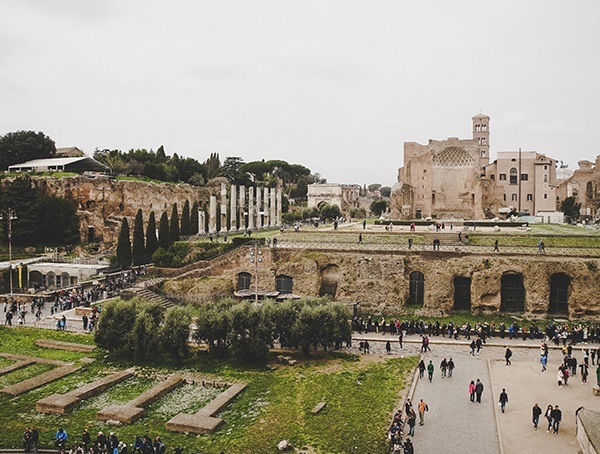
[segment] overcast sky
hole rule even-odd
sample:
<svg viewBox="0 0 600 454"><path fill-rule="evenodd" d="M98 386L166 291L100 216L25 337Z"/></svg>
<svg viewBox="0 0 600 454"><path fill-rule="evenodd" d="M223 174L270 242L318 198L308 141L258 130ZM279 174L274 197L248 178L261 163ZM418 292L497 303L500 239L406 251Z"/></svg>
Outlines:
<svg viewBox="0 0 600 454"><path fill-rule="evenodd" d="M165 148L168 155L175 153L204 161L212 151L222 157L239 156L245 161L279 159L307 166L331 182L392 185L403 162L403 142L471 136L471 117L481 112L491 116L490 139L492 160L498 150L534 150L566 162L574 169L579 159L594 160L600 149L600 1L450 1L291 1L19 0L2 0L0 11L0 134L23 129L45 132L61 147L77 146L91 155L95 149Z"/></svg>

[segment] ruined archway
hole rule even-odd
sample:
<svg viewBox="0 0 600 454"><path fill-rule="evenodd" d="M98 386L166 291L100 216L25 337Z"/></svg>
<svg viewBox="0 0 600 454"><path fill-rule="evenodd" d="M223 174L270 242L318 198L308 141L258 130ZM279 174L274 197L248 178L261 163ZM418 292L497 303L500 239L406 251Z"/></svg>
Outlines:
<svg viewBox="0 0 600 454"><path fill-rule="evenodd" d="M293 281L292 277L284 275L277 275L276 278L276 291L277 291L283 294L291 294L293 289Z"/></svg>
<svg viewBox="0 0 600 454"><path fill-rule="evenodd" d="M454 276L454 303L453 310L471 310L471 278L462 276Z"/></svg>
<svg viewBox="0 0 600 454"><path fill-rule="evenodd" d="M409 305L414 305L423 306L424 302L424 274L419 271L412 271L409 276L409 296L407 301Z"/></svg>
<svg viewBox="0 0 600 454"><path fill-rule="evenodd" d="M510 312L517 312L524 311L525 307L525 289L523 283L523 274L510 272L502 275L501 282L501 311Z"/></svg>
<svg viewBox="0 0 600 454"><path fill-rule="evenodd" d="M237 276L237 290L245 290L250 289L251 281L251 274L247 272L240 272Z"/></svg>
<svg viewBox="0 0 600 454"><path fill-rule="evenodd" d="M549 312L551 313L568 314L568 296L570 283L571 281L569 276L564 273L555 273L550 278L550 291Z"/></svg>
<svg viewBox="0 0 600 454"><path fill-rule="evenodd" d="M341 278L341 274L340 269L336 264L330 264L323 267L320 271L321 279L321 283L319 291L319 296L329 296L333 299L335 299L339 282Z"/></svg>

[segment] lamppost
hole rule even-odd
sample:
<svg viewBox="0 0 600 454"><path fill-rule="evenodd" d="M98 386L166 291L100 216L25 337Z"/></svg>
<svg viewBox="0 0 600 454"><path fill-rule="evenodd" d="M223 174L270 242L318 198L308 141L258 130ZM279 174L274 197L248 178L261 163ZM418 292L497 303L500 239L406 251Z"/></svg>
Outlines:
<svg viewBox="0 0 600 454"><path fill-rule="evenodd" d="M255 304L258 305L258 263L263 262L262 256L262 252L258 248L258 238L254 242L254 248L250 252L250 262L254 264L255 268L254 276L255 278Z"/></svg>
<svg viewBox="0 0 600 454"><path fill-rule="evenodd" d="M0 214L0 220L8 219L8 234L9 256L9 283L10 293L11 299L13 294L13 287L12 264L12 221L17 219L16 213L10 207L6 210L2 210Z"/></svg>

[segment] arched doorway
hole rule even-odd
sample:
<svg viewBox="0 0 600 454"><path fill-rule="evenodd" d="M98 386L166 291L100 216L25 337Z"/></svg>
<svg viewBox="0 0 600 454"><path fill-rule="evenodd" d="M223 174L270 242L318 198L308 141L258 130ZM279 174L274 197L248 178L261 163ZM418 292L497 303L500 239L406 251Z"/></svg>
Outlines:
<svg viewBox="0 0 600 454"><path fill-rule="evenodd" d="M44 278L41 272L39 271L31 271L29 274L29 278L30 286L37 288L44 286Z"/></svg>
<svg viewBox="0 0 600 454"><path fill-rule="evenodd" d="M501 311L512 312L524 311L525 307L525 291L523 283L523 276L519 273L507 273L502 275L501 282Z"/></svg>
<svg viewBox="0 0 600 454"><path fill-rule="evenodd" d="M54 288L56 285L56 276L54 272L48 272L46 276L46 288Z"/></svg>
<svg viewBox="0 0 600 454"><path fill-rule="evenodd" d="M281 293L284 294L291 294L293 289L293 280L291 277L284 275L280 275L276 276L276 290Z"/></svg>
<svg viewBox="0 0 600 454"><path fill-rule="evenodd" d="M416 305L423 306L424 302L424 274L419 271L412 271L409 276L409 292L408 305Z"/></svg>
<svg viewBox="0 0 600 454"><path fill-rule="evenodd" d="M470 294L471 279L470 277L456 276L454 278L454 310L471 310L471 292Z"/></svg>
<svg viewBox="0 0 600 454"><path fill-rule="evenodd" d="M321 273L321 285L319 291L319 296L329 296L334 300L336 295L339 281L341 277L340 270L338 266L334 264L330 264L322 268Z"/></svg>
<svg viewBox="0 0 600 454"><path fill-rule="evenodd" d="M568 292L570 284L570 277L564 273L556 273L551 276L550 281L550 296L549 313L555 313L568 314Z"/></svg>
<svg viewBox="0 0 600 454"><path fill-rule="evenodd" d="M251 274L247 272L240 272L237 276L237 290L245 290L250 289L251 281Z"/></svg>

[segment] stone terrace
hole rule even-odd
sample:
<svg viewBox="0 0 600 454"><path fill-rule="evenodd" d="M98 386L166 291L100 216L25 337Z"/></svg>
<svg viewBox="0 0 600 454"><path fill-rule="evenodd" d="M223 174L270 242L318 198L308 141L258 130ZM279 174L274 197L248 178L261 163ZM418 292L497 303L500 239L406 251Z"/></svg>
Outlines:
<svg viewBox="0 0 600 454"><path fill-rule="evenodd" d="M97 414L96 419L102 421L118 421L122 423L132 423L143 417L145 413L144 408L151 404L174 389L184 384L185 380L181 377L174 375L143 393L136 398L124 405L111 405L101 410Z"/></svg>
<svg viewBox="0 0 600 454"><path fill-rule="evenodd" d="M118 372L107 376L65 394L54 394L38 401L36 404L36 411L43 413L66 414L70 412L79 406L83 400L101 393L107 389L133 376L133 368L127 370Z"/></svg>

